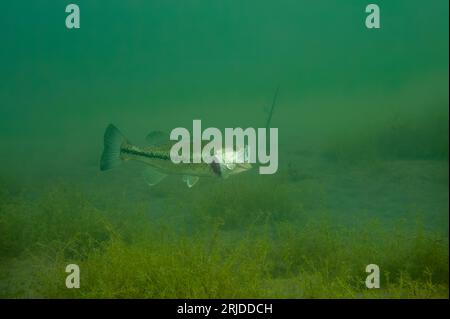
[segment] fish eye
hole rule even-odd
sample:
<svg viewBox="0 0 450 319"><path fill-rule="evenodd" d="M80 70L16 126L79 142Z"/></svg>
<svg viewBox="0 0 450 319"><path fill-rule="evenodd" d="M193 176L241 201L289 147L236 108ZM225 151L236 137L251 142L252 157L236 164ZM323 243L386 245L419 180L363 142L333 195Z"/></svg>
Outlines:
<svg viewBox="0 0 450 319"><path fill-rule="evenodd" d="M236 167L236 164L232 163L228 163L225 165L227 169L232 170Z"/></svg>

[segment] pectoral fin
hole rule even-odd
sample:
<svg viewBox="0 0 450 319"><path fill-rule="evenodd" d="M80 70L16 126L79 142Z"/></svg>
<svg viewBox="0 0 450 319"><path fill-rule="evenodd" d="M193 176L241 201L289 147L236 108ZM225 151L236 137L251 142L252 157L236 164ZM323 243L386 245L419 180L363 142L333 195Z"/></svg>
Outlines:
<svg viewBox="0 0 450 319"><path fill-rule="evenodd" d="M149 186L153 186L156 185L164 179L167 175L156 170L152 168L146 168L143 174L146 182Z"/></svg>
<svg viewBox="0 0 450 319"><path fill-rule="evenodd" d="M183 177L183 181L186 182L187 186L190 188L194 186L197 182L199 179L200 178L196 176L192 176L184 175Z"/></svg>

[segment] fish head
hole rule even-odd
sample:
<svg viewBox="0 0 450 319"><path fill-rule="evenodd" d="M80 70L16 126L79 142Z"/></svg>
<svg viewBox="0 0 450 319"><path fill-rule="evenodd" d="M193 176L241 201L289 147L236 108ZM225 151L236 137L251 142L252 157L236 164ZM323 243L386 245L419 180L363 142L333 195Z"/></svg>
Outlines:
<svg viewBox="0 0 450 319"><path fill-rule="evenodd" d="M239 150L229 149L226 148L216 153L215 160L216 162L220 163L221 175L225 178L231 175L235 175L246 171L252 168L252 166L248 159L248 151L247 147Z"/></svg>

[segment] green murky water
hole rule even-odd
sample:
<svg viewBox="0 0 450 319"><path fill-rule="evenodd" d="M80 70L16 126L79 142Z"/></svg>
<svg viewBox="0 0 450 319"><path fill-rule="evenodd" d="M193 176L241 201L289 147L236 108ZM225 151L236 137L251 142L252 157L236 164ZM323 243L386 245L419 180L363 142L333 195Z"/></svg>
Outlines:
<svg viewBox="0 0 450 319"><path fill-rule="evenodd" d="M77 1L81 11L81 28L69 30L65 27L65 2L48 1L4 2L0 10L0 141L2 146L0 176L0 296L8 298L52 297L175 298L197 297L212 298L240 297L303 298L448 298L448 211L449 207L448 156L448 1L376 1L381 10L381 29L368 29L364 26L366 1L236 1ZM279 171L273 175L259 175L256 169L227 179L205 178L189 189L178 177L170 176L152 189L145 183L140 163L127 163L111 171L99 172L99 162L103 147L103 133L108 123L114 123L134 143L145 146L145 136L152 130L170 131L176 127L192 127L192 120L201 118L203 127L263 127L277 85L280 90L271 125L279 129ZM65 267L72 262L81 267L81 289L67 289ZM381 271L381 289L366 289L367 264L378 264Z"/></svg>

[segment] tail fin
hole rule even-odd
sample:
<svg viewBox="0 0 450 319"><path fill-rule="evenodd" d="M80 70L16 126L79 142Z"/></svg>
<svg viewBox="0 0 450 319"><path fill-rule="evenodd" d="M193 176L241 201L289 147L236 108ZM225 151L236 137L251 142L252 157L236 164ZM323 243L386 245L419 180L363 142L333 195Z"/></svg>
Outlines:
<svg viewBox="0 0 450 319"><path fill-rule="evenodd" d="M127 142L126 138L122 134L113 124L109 124L105 131L104 136L104 149L101 157L100 166L100 170L103 171L111 169L120 165L122 161L120 155L121 147L123 143Z"/></svg>

